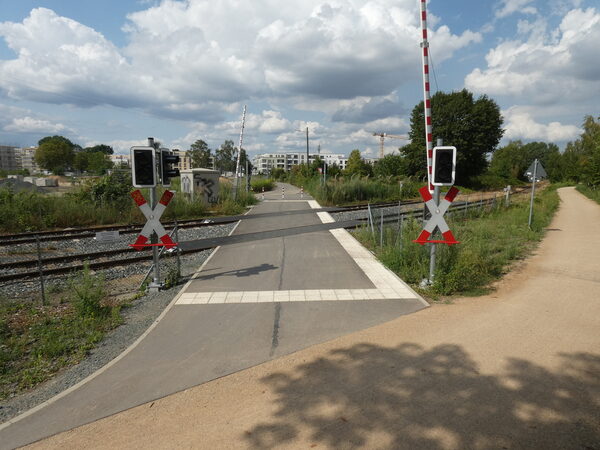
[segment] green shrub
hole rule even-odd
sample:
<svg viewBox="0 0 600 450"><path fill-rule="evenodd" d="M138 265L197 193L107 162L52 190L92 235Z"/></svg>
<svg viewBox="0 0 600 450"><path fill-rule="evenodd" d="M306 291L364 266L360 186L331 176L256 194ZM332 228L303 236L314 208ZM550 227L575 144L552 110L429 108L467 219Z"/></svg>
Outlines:
<svg viewBox="0 0 600 450"><path fill-rule="evenodd" d="M438 244L436 272L431 292L444 295L479 292L504 273L511 261L527 256L535 243L541 239L559 204L555 185L536 195L534 218L531 231L528 227L529 201L515 201L506 209L503 202L498 202L493 210L489 207L447 217L448 222L460 244L450 246ZM374 238L368 229L364 228L356 233L359 240L372 249L383 263L410 284L417 286L424 279L429 277L429 245L422 246L412 242L421 231L423 223L419 220L410 219L403 222L401 239L397 229L386 228L384 247L379 247L379 231Z"/></svg>
<svg viewBox="0 0 600 450"><path fill-rule="evenodd" d="M253 192L259 192L266 191L270 191L274 189L275 183L274 179L262 178L253 178L251 181L251 187Z"/></svg>
<svg viewBox="0 0 600 450"><path fill-rule="evenodd" d="M86 264L83 270L71 280L70 285L72 292L72 303L79 316L84 317L106 317L110 312L110 307L101 305L106 295L105 285L103 276L99 275L92 275L88 265Z"/></svg>

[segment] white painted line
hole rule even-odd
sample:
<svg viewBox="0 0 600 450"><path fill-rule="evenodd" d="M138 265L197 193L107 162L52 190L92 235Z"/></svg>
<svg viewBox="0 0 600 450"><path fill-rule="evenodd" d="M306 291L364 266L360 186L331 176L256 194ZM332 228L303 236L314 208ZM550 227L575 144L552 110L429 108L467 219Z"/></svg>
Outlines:
<svg viewBox="0 0 600 450"><path fill-rule="evenodd" d="M329 231L374 285L375 289L345 289L261 291L227 292L198 293L181 295L177 302L177 305L225 303L290 302L319 301L344 301L367 300L400 299L416 299L426 306L430 305L426 302L395 274L378 261L373 254L360 244L346 229L335 229ZM328 212L318 212L317 214L323 223L331 223L335 221ZM314 200L298 200L309 204L314 210L322 207ZM283 200L288 202L297 200ZM281 200L270 200L276 202Z"/></svg>

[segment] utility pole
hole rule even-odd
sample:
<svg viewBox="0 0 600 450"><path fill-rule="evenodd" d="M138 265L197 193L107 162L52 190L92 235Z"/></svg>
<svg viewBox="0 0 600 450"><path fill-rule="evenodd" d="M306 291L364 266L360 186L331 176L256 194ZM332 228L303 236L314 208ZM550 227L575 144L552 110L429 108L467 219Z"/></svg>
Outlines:
<svg viewBox="0 0 600 450"><path fill-rule="evenodd" d="M153 262L154 270L154 275L152 281L148 287L149 292L158 292L162 286L160 282L159 253L158 246L152 245ZM157 202L157 195L156 186L150 187L150 206L153 211L155 209ZM151 235L151 244L158 244L158 236L154 230ZM153 137L148 137L148 146L154 148L155 152L157 151ZM159 157L156 159L158 165L161 158L161 153L159 153ZM156 165L154 168L155 172L157 171ZM157 175L162 176L162 173Z"/></svg>
<svg viewBox="0 0 600 450"><path fill-rule="evenodd" d="M306 127L306 145L307 163L307 168L309 164L309 129L310 128Z"/></svg>
<svg viewBox="0 0 600 450"><path fill-rule="evenodd" d="M243 136L245 121L246 109L246 105L244 105L242 117L241 127L240 134L238 152L238 156L236 165L235 180L235 184L234 199L238 199L237 198L239 183L239 175L240 167L241 155L243 140ZM246 157L247 160L247 154Z"/></svg>

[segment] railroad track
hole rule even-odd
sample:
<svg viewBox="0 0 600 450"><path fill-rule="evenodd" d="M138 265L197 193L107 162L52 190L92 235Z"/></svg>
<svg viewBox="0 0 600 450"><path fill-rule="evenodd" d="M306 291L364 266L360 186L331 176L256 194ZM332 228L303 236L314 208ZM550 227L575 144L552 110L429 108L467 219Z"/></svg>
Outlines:
<svg viewBox="0 0 600 450"><path fill-rule="evenodd" d="M43 258L43 276L67 274L82 270L86 264L91 269L99 269L115 267L139 262L152 261L152 252L145 250L139 253L130 248L119 249ZM0 263L0 283L39 277L38 258L6 263ZM223 238L209 238L199 240L193 249L180 250L180 256L209 249L222 245ZM383 215L383 223L396 222L399 218L422 217L423 211L420 207L401 212L400 217L397 212ZM489 205L496 200L491 198L468 203L464 202L454 202L449 210L453 212ZM310 210L311 213L322 211L333 212L345 212L366 209L367 205L358 205L347 208L326 208ZM212 218L209 223L202 222L203 226L213 226L238 221L242 216L234 216L227 218ZM343 228L354 228L358 225L367 223L368 218L348 221L349 225ZM372 209L398 206L397 202L391 203L382 203L371 205ZM419 205L423 203L416 201L402 202L403 206ZM9 273L5 272L23 267L30 270ZM266 215L243 216L245 220L254 217L262 217ZM175 252L166 251L165 256L174 256ZM113 258L119 255L128 255L121 258ZM374 217L374 222L378 222L379 217ZM187 224L191 225L195 221L188 221ZM68 264L76 261L78 264ZM52 264L56 267L46 267ZM292 211L289 213L301 213Z"/></svg>

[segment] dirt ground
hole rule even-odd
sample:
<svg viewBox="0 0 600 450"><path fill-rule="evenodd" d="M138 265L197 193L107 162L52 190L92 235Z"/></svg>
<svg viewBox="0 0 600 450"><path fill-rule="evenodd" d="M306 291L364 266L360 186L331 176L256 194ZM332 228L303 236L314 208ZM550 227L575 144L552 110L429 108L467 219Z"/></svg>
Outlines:
<svg viewBox="0 0 600 450"><path fill-rule="evenodd" d="M600 449L600 206L568 187L559 190L563 202L537 253L500 283L497 291L485 297L457 299L453 304L437 304L426 310L271 361L35 443L32 448L203 448L212 449L253 448L356 448L457 449L544 448Z"/></svg>

